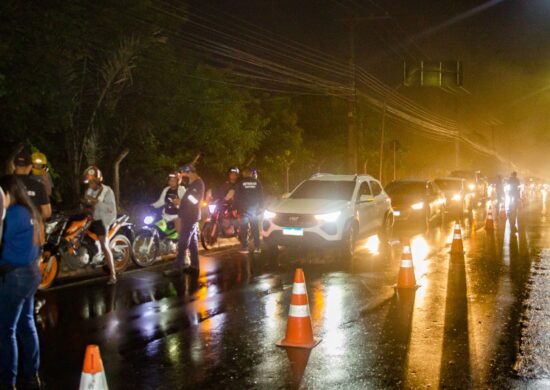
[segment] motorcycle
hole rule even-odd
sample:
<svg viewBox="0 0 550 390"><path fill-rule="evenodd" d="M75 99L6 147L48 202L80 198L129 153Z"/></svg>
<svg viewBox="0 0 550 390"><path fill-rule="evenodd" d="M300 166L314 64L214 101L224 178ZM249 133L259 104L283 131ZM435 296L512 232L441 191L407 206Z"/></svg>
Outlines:
<svg viewBox="0 0 550 390"><path fill-rule="evenodd" d="M211 249L216 243L219 238L239 238L239 221L235 211L227 203L216 201L208 204L208 217L201 230L201 243L204 249L207 250Z"/></svg>
<svg viewBox="0 0 550 390"><path fill-rule="evenodd" d="M103 267L104 261L104 256L96 235L88 230L92 222L92 217L84 214L69 216L57 216L46 222L45 227L45 242L39 266L42 275L42 279L38 289L43 290L49 288L55 281L59 273L62 264L71 270L87 268L92 269ZM133 225L128 222L129 218L126 214L118 217L109 227L107 238L109 246L112 252L116 272L120 273L126 269L132 256Z"/></svg>
<svg viewBox="0 0 550 390"><path fill-rule="evenodd" d="M177 250L178 234L174 221L168 221L161 217L156 209L155 212L146 216L143 221L143 227L136 233L136 237L133 244L134 258L135 263L141 267L146 267L151 265L159 256L165 256L175 254Z"/></svg>

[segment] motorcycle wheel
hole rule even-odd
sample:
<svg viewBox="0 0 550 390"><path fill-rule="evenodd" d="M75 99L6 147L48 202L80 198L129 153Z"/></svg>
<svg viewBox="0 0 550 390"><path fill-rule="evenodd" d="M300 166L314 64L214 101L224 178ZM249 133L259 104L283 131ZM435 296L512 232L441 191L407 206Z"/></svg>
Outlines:
<svg viewBox="0 0 550 390"><path fill-rule="evenodd" d="M114 236L109 245L113 255L115 270L118 273L122 272L126 269L129 264L130 260L132 256L132 246L129 239L125 236L121 234Z"/></svg>
<svg viewBox="0 0 550 390"><path fill-rule="evenodd" d="M38 288L40 290L45 290L51 287L56 279L59 272L59 264L58 260L56 256L51 255L40 259L39 267L41 274L42 278Z"/></svg>
<svg viewBox="0 0 550 390"><path fill-rule="evenodd" d="M211 249L214 244L216 243L217 239L217 237L212 237L212 230L214 226L214 224L213 223L209 221L204 224L202 229L201 232L201 243L204 249L207 250Z"/></svg>
<svg viewBox="0 0 550 390"><path fill-rule="evenodd" d="M132 246L133 250L133 259L136 264L141 267L147 267L153 264L159 256L160 248L159 242L152 232L147 230L142 230L137 233ZM147 252L140 250L143 248L148 248Z"/></svg>

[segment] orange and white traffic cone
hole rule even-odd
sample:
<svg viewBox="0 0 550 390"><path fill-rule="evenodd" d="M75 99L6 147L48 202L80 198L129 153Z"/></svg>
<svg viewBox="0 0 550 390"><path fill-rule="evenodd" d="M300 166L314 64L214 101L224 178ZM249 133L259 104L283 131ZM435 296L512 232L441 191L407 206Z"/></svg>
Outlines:
<svg viewBox="0 0 550 390"><path fill-rule="evenodd" d="M97 345L88 345L86 349L85 356L79 389L82 390L108 390L108 387L99 348Z"/></svg>
<svg viewBox="0 0 550 390"><path fill-rule="evenodd" d="M276 346L285 347L291 347L306 348L310 349L316 346L321 340L314 339L305 280L304 274L302 269L298 268L295 272L292 294L285 338L278 342Z"/></svg>
<svg viewBox="0 0 550 390"><path fill-rule="evenodd" d="M505 206L502 202L500 205L499 215L499 219L501 222L506 220L507 217L506 212Z"/></svg>
<svg viewBox="0 0 550 390"><path fill-rule="evenodd" d="M414 271L413 260L410 245L404 245L402 252L400 266L396 288L399 289L416 289L417 287L415 275Z"/></svg>
<svg viewBox="0 0 550 390"><path fill-rule="evenodd" d="M453 236L453 240L451 246L450 254L453 255L464 255L464 249L463 245L462 234L460 224L459 222L456 222L454 228Z"/></svg>
<svg viewBox="0 0 550 390"><path fill-rule="evenodd" d="M487 211L487 214L485 224L485 230L488 232L493 232L494 230L494 222L492 212L492 207L490 204Z"/></svg>

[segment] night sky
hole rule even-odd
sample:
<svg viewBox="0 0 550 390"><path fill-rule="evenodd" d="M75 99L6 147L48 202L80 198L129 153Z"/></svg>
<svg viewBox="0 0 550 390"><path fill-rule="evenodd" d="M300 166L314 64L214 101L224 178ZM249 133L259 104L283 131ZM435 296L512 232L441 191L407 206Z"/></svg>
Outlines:
<svg viewBox="0 0 550 390"><path fill-rule="evenodd" d="M459 92L463 125L472 133L488 138L491 130L497 133L496 148L542 176L550 167L550 163L540 164L550 144L549 107L550 101L550 0L439 1L379 0L243 0L217 1L201 0L190 2L190 11L219 16L223 27L223 14L252 23L262 28L264 33L298 42L347 62L349 50L348 29L345 20L350 17L373 17L386 16L386 19L362 21L356 28L356 49L357 63L389 86L396 87L402 80L402 61L437 60L461 60L464 67L464 90ZM443 115L450 115L444 108L435 105L428 108ZM419 97L413 92L401 87L400 92L406 95Z"/></svg>

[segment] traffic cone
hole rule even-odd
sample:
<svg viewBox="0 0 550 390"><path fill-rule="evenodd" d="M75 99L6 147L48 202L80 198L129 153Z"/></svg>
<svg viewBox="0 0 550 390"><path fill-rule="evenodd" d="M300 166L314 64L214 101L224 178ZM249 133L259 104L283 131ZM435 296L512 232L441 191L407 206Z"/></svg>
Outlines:
<svg viewBox="0 0 550 390"><path fill-rule="evenodd" d="M500 205L499 216L499 220L501 221L505 221L507 217L506 212L505 206L502 202Z"/></svg>
<svg viewBox="0 0 550 390"><path fill-rule="evenodd" d="M487 213L485 224L485 230L488 232L493 232L494 230L494 222L492 212L492 207L490 204Z"/></svg>
<svg viewBox="0 0 550 390"><path fill-rule="evenodd" d="M316 346L322 340L317 340L313 338L313 333L304 274L302 268L297 268L295 274L286 332L286 337L278 342L276 345L282 347L293 347L306 348L310 349Z"/></svg>
<svg viewBox="0 0 550 390"><path fill-rule="evenodd" d="M79 389L82 390L108 390L108 387L99 348L97 345L88 345L86 349L84 362Z"/></svg>
<svg viewBox="0 0 550 390"><path fill-rule="evenodd" d="M417 288L414 270L412 255L411 250L409 245L405 245L403 248L401 258L399 273L398 274L397 289L413 289Z"/></svg>
<svg viewBox="0 0 550 390"><path fill-rule="evenodd" d="M464 250L462 236L461 228L459 222L456 222L455 225L453 235L453 240L451 245L451 249L450 251L451 255L462 255L464 254Z"/></svg>

